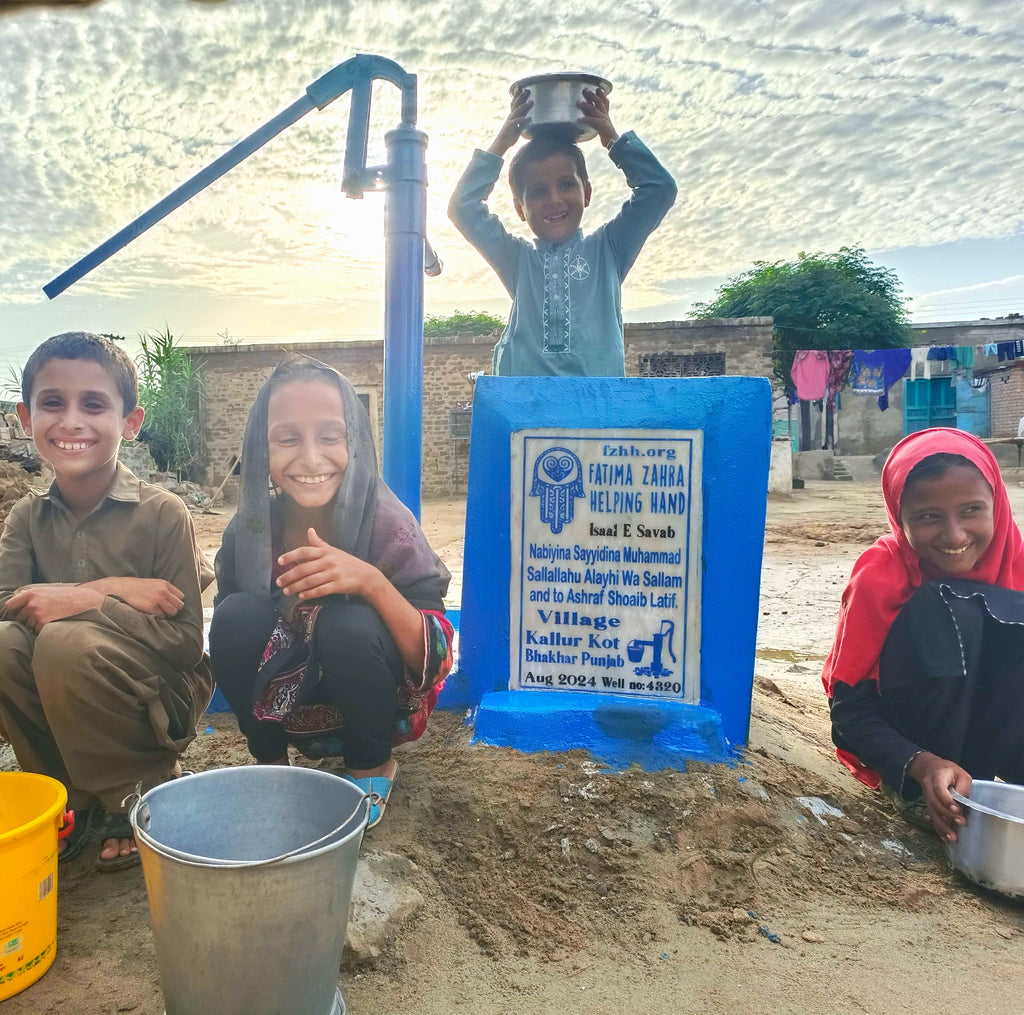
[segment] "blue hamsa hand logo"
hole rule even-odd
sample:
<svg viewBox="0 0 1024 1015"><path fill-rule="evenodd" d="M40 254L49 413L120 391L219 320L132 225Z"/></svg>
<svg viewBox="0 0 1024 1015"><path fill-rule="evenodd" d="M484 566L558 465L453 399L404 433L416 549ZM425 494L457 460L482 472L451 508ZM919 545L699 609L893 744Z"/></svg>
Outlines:
<svg viewBox="0 0 1024 1015"><path fill-rule="evenodd" d="M552 447L542 452L535 461L531 496L540 498L539 512L541 521L548 524L553 534L557 534L573 520L575 499L584 495L581 463L577 456L566 448Z"/></svg>

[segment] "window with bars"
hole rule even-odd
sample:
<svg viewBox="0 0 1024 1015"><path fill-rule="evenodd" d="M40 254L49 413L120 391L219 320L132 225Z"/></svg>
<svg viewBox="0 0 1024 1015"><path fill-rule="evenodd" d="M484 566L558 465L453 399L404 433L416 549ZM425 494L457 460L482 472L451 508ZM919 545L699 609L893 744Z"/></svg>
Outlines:
<svg viewBox="0 0 1024 1015"><path fill-rule="evenodd" d="M468 441L470 437L472 410L470 408L449 409L448 435L450 440L457 441Z"/></svg>
<svg viewBox="0 0 1024 1015"><path fill-rule="evenodd" d="M721 376L725 374L725 352L711 352L694 354L660 353L641 354L638 358L638 375L650 377L674 377Z"/></svg>

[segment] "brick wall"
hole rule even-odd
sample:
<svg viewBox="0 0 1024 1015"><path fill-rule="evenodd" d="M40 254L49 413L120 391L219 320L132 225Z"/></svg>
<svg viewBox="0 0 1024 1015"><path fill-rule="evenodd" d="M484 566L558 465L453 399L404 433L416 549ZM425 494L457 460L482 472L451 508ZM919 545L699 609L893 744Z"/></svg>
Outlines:
<svg viewBox="0 0 1024 1015"><path fill-rule="evenodd" d="M472 402L472 386L467 377L468 373L483 371L490 374L493 349L499 335L489 336L454 336L432 337L425 342L423 364L422 492L424 496L443 496L465 490L468 467L468 440L449 440L449 411Z"/></svg>
<svg viewBox="0 0 1024 1015"><path fill-rule="evenodd" d="M205 445L206 477L208 484L219 484L224 477L233 458L240 450L247 416L259 389L285 353L280 345L254 345L192 347L187 350L199 369L203 386L201 405ZM368 394L379 455L382 405L381 391L383 364L379 360L380 342L351 342L288 347L292 351L306 351L343 372L359 392ZM229 496L236 492L237 481L231 479L225 489Z"/></svg>
<svg viewBox="0 0 1024 1015"><path fill-rule="evenodd" d="M991 436L996 437L1016 436L1019 421L1024 414L1024 364L1014 361L1007 369L989 373L990 387L990 408Z"/></svg>
<svg viewBox="0 0 1024 1015"><path fill-rule="evenodd" d="M490 372L492 352L498 336L450 335L426 339L423 360L423 431L422 490L425 497L448 495L465 490L469 442L449 440L449 410L471 401L473 391L466 374L478 371ZM257 391L284 354L280 345L196 346L188 350L203 377L204 395L202 404L208 484L220 484L233 457L240 448L246 418ZM771 376L772 318L741 318L625 325L625 355L627 375L636 375L641 357L661 353L687 355L724 354L726 375ZM369 394L379 457L383 407L383 345L378 341L289 345L290 350L310 353L344 373L359 392ZM225 485L229 497L235 493L236 479Z"/></svg>
<svg viewBox="0 0 1024 1015"><path fill-rule="evenodd" d="M773 322L771 317L754 317L654 323L628 324L624 325L626 373L631 376L638 374L638 363L641 357L655 353L670 352L684 355L718 353L725 354L725 376L771 376L772 368L771 358Z"/></svg>

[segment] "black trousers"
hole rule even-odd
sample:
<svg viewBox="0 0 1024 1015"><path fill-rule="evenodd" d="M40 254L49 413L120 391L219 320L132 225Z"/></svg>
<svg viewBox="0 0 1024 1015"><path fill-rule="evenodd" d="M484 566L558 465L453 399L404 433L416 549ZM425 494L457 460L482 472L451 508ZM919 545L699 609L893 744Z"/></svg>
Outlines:
<svg viewBox="0 0 1024 1015"><path fill-rule="evenodd" d="M880 656L878 684L868 680L854 686L835 684L831 706L834 742L882 773L885 782L910 797L920 792L912 780L903 781L906 766L918 750L926 750L961 765L976 779L991 779L997 775L1011 782L1024 782L1024 593L953 579L933 582L919 589L905 605L891 629Z"/></svg>
<svg viewBox="0 0 1024 1015"><path fill-rule="evenodd" d="M280 615L271 596L240 592L229 595L215 607L209 635L211 665L216 682L230 705L256 761L269 762L284 756L288 742L316 757L329 753L343 753L348 768L365 769L379 766L389 760L397 707L397 691L403 679L404 664L393 638L377 612L363 600L328 599L316 620L313 647L323 675L313 701L335 706L346 719L339 750L309 750L310 738L290 737L280 723L256 719L252 713L254 680L266 645Z"/></svg>

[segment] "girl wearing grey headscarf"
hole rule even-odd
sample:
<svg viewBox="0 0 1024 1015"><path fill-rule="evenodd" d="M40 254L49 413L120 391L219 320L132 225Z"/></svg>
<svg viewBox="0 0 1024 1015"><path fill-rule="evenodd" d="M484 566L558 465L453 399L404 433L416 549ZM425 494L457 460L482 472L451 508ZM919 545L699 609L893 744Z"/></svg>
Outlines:
<svg viewBox="0 0 1024 1015"><path fill-rule="evenodd" d="M210 634L210 655L214 674L258 762L286 762L288 743L308 757L343 756L351 780L386 801L397 766L391 756L392 745L419 737L451 665L452 627L444 617L443 597L451 576L427 542L417 521L379 477L369 418L352 385L336 370L307 357L288 357L259 391L248 420L243 444L238 512L226 528L216 560L218 591ZM302 416L324 384L340 392L344 418L315 418L308 434L302 421L275 422L274 414L282 404ZM269 428L273 427L278 456L311 462L318 475L302 476L303 486L291 486L290 470L272 477ZM316 485L343 468L333 503L317 504ZM320 437L321 427L334 427L341 439ZM371 810L371 825L379 819L383 804ZM301 457L311 436L316 449Z"/></svg>

